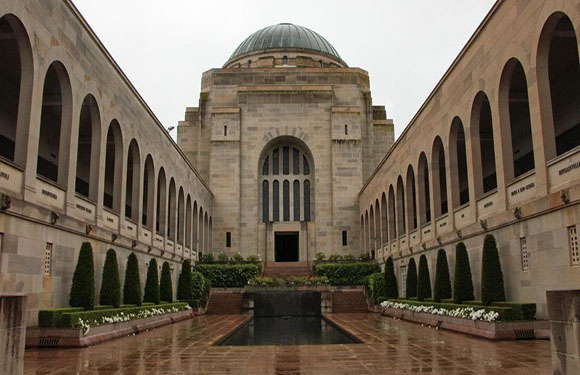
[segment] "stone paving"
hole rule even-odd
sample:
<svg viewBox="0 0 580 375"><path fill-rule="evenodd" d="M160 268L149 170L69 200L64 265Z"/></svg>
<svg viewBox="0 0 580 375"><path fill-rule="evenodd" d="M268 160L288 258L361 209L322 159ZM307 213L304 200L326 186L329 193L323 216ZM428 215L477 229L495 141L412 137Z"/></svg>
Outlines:
<svg viewBox="0 0 580 375"><path fill-rule="evenodd" d="M441 374L546 374L552 373L549 341L492 342L368 313L370 314L333 314L333 320L363 340L364 344L305 346L269 346L239 347L211 346L247 318L239 315L206 315L137 335L82 349L35 349L26 351L25 362L25 374L97 374L101 375L118 374L253 374L308 375L345 374L351 375L372 374L401 374L418 373Z"/></svg>

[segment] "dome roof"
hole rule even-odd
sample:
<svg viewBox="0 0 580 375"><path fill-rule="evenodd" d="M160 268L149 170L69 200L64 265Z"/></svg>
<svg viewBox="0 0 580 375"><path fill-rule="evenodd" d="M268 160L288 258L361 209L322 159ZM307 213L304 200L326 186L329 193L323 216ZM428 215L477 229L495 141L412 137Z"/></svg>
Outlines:
<svg viewBox="0 0 580 375"><path fill-rule="evenodd" d="M336 60L347 67L336 50L326 39L316 32L305 27L288 23L280 23L275 25L269 26L255 32L248 37L238 46L224 66L226 66L231 62L239 57L269 50L304 50L324 55Z"/></svg>

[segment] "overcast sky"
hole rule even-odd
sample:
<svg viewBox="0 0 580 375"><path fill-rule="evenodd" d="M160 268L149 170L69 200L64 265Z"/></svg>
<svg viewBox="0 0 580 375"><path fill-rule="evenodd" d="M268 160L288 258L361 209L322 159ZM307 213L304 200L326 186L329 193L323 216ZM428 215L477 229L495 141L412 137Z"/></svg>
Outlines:
<svg viewBox="0 0 580 375"><path fill-rule="evenodd" d="M161 121L165 127L174 126L184 118L185 107L198 105L202 71L222 66L237 46L250 34L266 26L282 22L289 22L308 27L324 36L335 48L349 66L362 68L369 72L374 105L385 105L388 117L394 120L396 137L401 133L490 9L496 0L423 0L341 1L298 0L288 1L218 0L212 1L171 0L72 0L119 65Z"/></svg>

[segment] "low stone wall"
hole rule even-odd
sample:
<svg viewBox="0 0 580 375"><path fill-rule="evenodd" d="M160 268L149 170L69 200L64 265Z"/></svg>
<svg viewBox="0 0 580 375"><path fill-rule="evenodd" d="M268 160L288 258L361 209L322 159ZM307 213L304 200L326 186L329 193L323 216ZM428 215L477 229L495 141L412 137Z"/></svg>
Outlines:
<svg viewBox="0 0 580 375"><path fill-rule="evenodd" d="M580 374L580 290L566 290L564 291L547 291L547 295L548 313L550 322L552 359L554 374L562 375L567 374Z"/></svg>
<svg viewBox="0 0 580 375"><path fill-rule="evenodd" d="M548 339L550 336L550 331L549 322L544 320L505 322L497 322L475 321L467 319L423 313L414 312L406 310L390 308L382 309L382 315L431 326L449 330L492 340L540 339Z"/></svg>
<svg viewBox="0 0 580 375"><path fill-rule="evenodd" d="M26 321L25 317L27 297L22 294L0 294L0 374L19 374L23 373L25 341L26 331Z"/></svg>
<svg viewBox="0 0 580 375"><path fill-rule="evenodd" d="M191 318L195 315L200 315L199 309L192 309L140 319L91 327L85 335L80 328L53 328L29 327L26 336L26 347L84 347L93 345L125 336L135 334Z"/></svg>

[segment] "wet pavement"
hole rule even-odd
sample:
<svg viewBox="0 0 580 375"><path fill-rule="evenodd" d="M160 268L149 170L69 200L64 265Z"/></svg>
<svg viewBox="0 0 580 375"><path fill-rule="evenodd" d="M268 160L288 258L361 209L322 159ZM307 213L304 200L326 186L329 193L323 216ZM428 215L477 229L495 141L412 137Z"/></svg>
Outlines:
<svg viewBox="0 0 580 375"><path fill-rule="evenodd" d="M243 316L207 315L160 328L153 331L112 341L84 349L34 349L25 351L25 374L97 374L101 375L118 374L253 374L308 375L345 374L351 375L372 374L408 374L412 373L445 374L546 374L552 373L549 341L526 341L494 342L436 329L373 314L333 314L333 320L363 340L362 344L295 346L212 346L226 334L245 321Z"/></svg>

